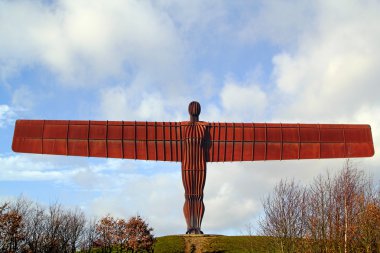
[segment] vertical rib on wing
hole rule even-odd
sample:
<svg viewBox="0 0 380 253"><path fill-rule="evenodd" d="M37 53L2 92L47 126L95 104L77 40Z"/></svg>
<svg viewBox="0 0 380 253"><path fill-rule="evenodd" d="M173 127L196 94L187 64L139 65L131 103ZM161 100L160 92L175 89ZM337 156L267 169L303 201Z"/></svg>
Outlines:
<svg viewBox="0 0 380 253"><path fill-rule="evenodd" d="M208 151L208 161L213 162L236 161L273 160L308 159L339 158L364 157L374 156L374 149L370 125L318 124L286 124L264 123L210 123L208 130L210 135L210 148Z"/></svg>
<svg viewBox="0 0 380 253"><path fill-rule="evenodd" d="M173 122L144 122L122 121L79 121L57 120L17 120L16 122L12 148L15 152L47 154L78 156L119 158L146 160L173 161L181 161L180 140L180 124Z"/></svg>

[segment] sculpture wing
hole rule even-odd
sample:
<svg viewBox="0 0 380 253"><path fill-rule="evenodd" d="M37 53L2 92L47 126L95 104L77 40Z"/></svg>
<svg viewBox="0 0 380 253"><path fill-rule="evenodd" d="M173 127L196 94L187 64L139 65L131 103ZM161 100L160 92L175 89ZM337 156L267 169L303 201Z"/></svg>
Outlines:
<svg viewBox="0 0 380 253"><path fill-rule="evenodd" d="M16 152L46 154L78 156L119 158L147 160L172 161L181 161L180 123L172 122L149 122L115 121L84 121L50 120L16 120L12 149Z"/></svg>
<svg viewBox="0 0 380 253"><path fill-rule="evenodd" d="M374 155L374 149L370 125L317 124L284 124L262 123L210 123L208 128L210 145L207 150L207 161L212 162L237 161L274 160L307 159L338 158L363 157L369 157Z"/></svg>

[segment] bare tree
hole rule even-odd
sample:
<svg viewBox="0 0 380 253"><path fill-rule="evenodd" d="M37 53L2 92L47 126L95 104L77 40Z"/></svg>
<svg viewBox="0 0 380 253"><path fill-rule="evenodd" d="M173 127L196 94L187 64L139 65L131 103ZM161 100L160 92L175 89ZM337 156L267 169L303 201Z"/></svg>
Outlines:
<svg viewBox="0 0 380 253"><path fill-rule="evenodd" d="M61 204L56 203L49 206L47 213L45 217L45 228L44 241L45 243L44 248L44 252L61 252L62 248L62 244L66 244L66 241L60 241L65 239L62 235L64 223L64 214Z"/></svg>
<svg viewBox="0 0 380 253"><path fill-rule="evenodd" d="M333 220L333 216L334 202L333 187L333 183L329 173L325 177L321 176L316 177L313 182L308 189L307 211L306 220L306 237L310 245L311 251L316 252L329 252L332 246L331 244L332 238L331 236Z"/></svg>
<svg viewBox="0 0 380 253"><path fill-rule="evenodd" d="M85 230L86 220L84 213L80 210L79 209L76 209L72 210L66 211L66 220L67 228L65 232L66 233L68 237L67 252L71 252L72 253L76 252L78 247L80 243L80 239L84 233Z"/></svg>
<svg viewBox="0 0 380 253"><path fill-rule="evenodd" d="M306 207L305 203L306 199L306 193L303 187L297 184L293 180L289 182L281 180L278 185L275 186L273 194L268 196L263 202L263 204L265 215L264 219L260 221L260 226L263 234L265 235L275 237L280 247L282 252L294 252L297 250L299 238L303 238L305 234L305 224Z"/></svg>
<svg viewBox="0 0 380 253"><path fill-rule="evenodd" d="M276 186L272 195L267 197L263 203L265 216L260 224L264 234L276 238L283 252L305 251L312 252L380 252L380 185L375 187L371 178L365 175L364 171L356 169L348 159L339 173L332 177L328 174L324 176L318 176L309 187L305 190L291 182L282 181ZM293 245L302 245L302 249ZM304 239L297 241L300 237Z"/></svg>
<svg viewBox="0 0 380 253"><path fill-rule="evenodd" d="M41 252L44 247L45 243L45 235L46 231L45 230L46 226L45 217L45 209L41 206L37 204L35 204L26 217L27 226L26 227L26 231L27 237L26 241L28 246L32 253L33 252Z"/></svg>
<svg viewBox="0 0 380 253"><path fill-rule="evenodd" d="M363 172L356 169L349 160L346 160L342 170L335 178L334 183L334 199L335 211L334 215L335 231L336 250L345 252L345 253L353 251L354 233L356 224L359 223L357 219L361 211L358 201L360 197L364 196L365 192L365 187L368 183Z"/></svg>
<svg viewBox="0 0 380 253"><path fill-rule="evenodd" d="M84 252L91 253L95 245L97 240L96 221L95 219L90 219L92 220L87 221L83 232L79 240L79 247L82 252Z"/></svg>
<svg viewBox="0 0 380 253"><path fill-rule="evenodd" d="M65 210L61 205L57 204L50 205L47 209L22 197L8 203L0 204L0 252L63 252L63 253L76 252L81 238L84 232L86 220L84 214L79 209L71 210Z"/></svg>
<svg viewBox="0 0 380 253"><path fill-rule="evenodd" d="M129 250L133 252L142 250L151 251L154 240L152 233L153 229L139 216L133 217L127 222L123 219L115 219L109 215L96 222L95 220L87 222L83 212L78 209L72 210L67 210L57 203L53 204L46 208L20 197L18 200L8 203L0 204L0 252L31 252L52 253L56 252L69 253L76 252L78 248L85 252L91 252L96 245L101 247L102 252L112 252L113 248L120 252L126 252Z"/></svg>

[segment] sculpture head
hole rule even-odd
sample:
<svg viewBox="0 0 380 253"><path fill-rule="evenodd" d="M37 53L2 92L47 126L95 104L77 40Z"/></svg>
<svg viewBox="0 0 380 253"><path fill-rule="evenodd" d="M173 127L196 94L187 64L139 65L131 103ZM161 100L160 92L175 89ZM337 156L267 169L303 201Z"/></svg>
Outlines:
<svg viewBox="0 0 380 253"><path fill-rule="evenodd" d="M199 116L201 111L201 107L199 102L195 101L192 101L189 105L188 109L190 117L190 121L192 122L196 122L199 121Z"/></svg>

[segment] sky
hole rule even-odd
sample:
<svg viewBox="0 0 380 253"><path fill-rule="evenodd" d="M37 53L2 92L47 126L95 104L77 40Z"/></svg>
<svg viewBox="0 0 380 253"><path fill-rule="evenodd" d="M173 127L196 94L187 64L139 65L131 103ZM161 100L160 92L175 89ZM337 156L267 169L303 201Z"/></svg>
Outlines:
<svg viewBox="0 0 380 253"><path fill-rule="evenodd" d="M137 214L145 218L154 229L156 235L181 234L187 230L182 210L184 202L180 163L160 162L22 154L12 152L11 147L15 119L60 119L158 121L186 121L189 117L187 111L188 103L196 99L202 105L201 121L309 123L359 123L371 125L375 147L374 158L352 159L356 166L371 175L377 183L380 179L380 159L378 153L380 142L380 46L380 2L376 0L322 0L312 1L290 0L242 1L202 0L186 1L162 0L153 1L108 0L0 0L0 202L22 196L45 205L58 202L69 208L81 208L88 217L101 217L108 214L124 219ZM201 230L209 234L240 235L250 222L257 229L257 221L263 214L261 201L281 179L294 179L302 184L309 184L316 175L339 172L345 161L341 159L324 160L217 163L208 164L204 201L206 208Z"/></svg>

